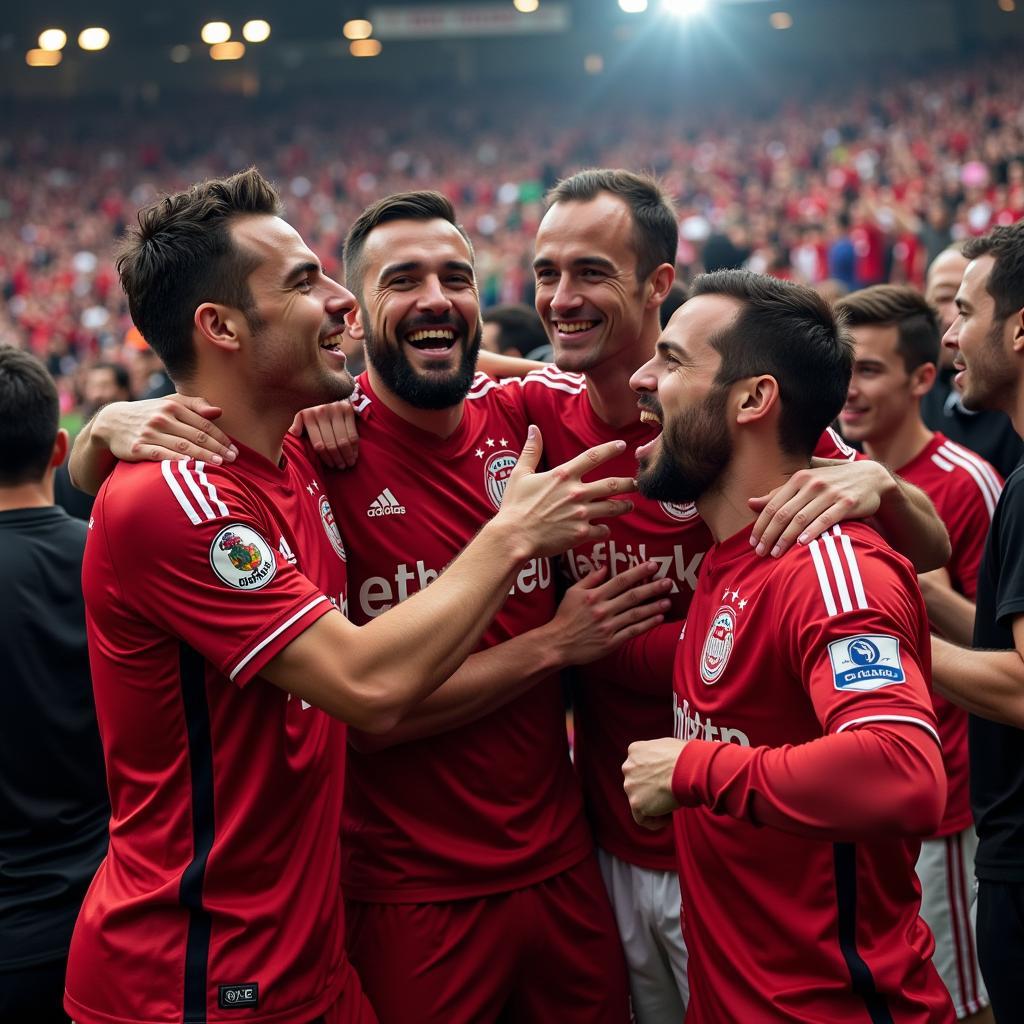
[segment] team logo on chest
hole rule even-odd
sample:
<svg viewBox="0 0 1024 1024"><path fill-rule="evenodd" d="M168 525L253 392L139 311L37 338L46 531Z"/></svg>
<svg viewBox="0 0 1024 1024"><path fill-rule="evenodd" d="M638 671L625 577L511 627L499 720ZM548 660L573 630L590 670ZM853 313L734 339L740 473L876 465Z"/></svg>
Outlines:
<svg viewBox="0 0 1024 1024"><path fill-rule="evenodd" d="M475 453L476 457L484 460L484 484L487 495L496 509L500 508L509 477L518 460L518 453L507 448L508 440L502 437L498 442L493 438L487 438L483 445L477 448Z"/></svg>
<svg viewBox="0 0 1024 1024"><path fill-rule="evenodd" d="M326 496L321 495L319 502L319 509L321 520L330 543L341 560L346 561L346 554L331 506Z"/></svg>
<svg viewBox="0 0 1024 1024"><path fill-rule="evenodd" d="M720 679L726 667L734 646L736 621L734 609L723 604L714 616L703 647L700 665L701 678L708 685L713 685Z"/></svg>
<svg viewBox="0 0 1024 1024"><path fill-rule="evenodd" d="M694 519L698 514L696 507L694 503L679 503L660 501L658 503L666 514L675 520L683 522Z"/></svg>

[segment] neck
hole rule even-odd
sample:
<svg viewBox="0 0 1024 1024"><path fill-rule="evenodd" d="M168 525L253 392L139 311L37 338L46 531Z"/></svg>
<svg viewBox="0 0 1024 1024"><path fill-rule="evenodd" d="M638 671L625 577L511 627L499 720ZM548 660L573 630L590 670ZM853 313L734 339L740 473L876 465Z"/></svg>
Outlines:
<svg viewBox="0 0 1024 1024"><path fill-rule="evenodd" d="M53 473L49 470L41 481L34 481L8 487L0 487L0 511L12 511L21 509L49 507L54 505Z"/></svg>
<svg viewBox="0 0 1024 1024"><path fill-rule="evenodd" d="M280 465L284 437L298 410L290 404L275 405L265 391L258 394L254 391L251 396L236 384L227 384L212 379L189 383L184 393L197 394L223 410L215 424L230 437L263 456L275 465Z"/></svg>
<svg viewBox="0 0 1024 1024"><path fill-rule="evenodd" d="M464 401L459 401L456 405L443 409L424 409L413 406L395 394L384 382L371 364L367 368L368 377L374 392L381 402L391 411L408 423L426 432L445 439L453 434L461 422L463 413Z"/></svg>
<svg viewBox="0 0 1024 1024"><path fill-rule="evenodd" d="M869 457L898 471L916 457L927 445L934 435L925 425L918 415L909 416L900 427L885 437L864 440L864 451Z"/></svg>
<svg viewBox="0 0 1024 1024"><path fill-rule="evenodd" d="M660 324L655 318L651 324L646 326L634 343L605 363L586 372L587 395L595 415L610 427L619 428L635 424L638 420L637 396L628 385L634 371L650 359L660 331Z"/></svg>
<svg viewBox="0 0 1024 1024"><path fill-rule="evenodd" d="M763 496L785 483L794 472L808 467L810 460L786 455L774 443L770 446L744 443L738 441L729 465L714 487L697 500L696 507L718 544L755 521L758 515L749 508L749 498Z"/></svg>

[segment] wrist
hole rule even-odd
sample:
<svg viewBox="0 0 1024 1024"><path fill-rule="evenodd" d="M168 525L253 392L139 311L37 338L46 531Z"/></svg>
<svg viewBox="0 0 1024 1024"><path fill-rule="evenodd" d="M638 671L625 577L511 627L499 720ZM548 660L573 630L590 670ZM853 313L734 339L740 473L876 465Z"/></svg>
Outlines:
<svg viewBox="0 0 1024 1024"><path fill-rule="evenodd" d="M478 535L510 571L516 571L535 554L532 538L518 524L507 521L509 517L500 511L483 526Z"/></svg>

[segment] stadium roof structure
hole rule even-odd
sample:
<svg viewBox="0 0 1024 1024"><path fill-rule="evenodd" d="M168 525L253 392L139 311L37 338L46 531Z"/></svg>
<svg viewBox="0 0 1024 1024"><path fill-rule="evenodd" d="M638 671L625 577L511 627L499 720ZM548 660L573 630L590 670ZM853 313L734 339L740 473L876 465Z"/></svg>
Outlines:
<svg viewBox="0 0 1024 1024"><path fill-rule="evenodd" d="M210 91L252 95L294 93L331 84L417 90L423 84L469 88L490 82L511 84L617 74L670 85L684 75L729 79L737 70L785 68L806 65L839 71L860 65L899 62L909 67L1024 42L1024 0L708 0L309 0L299 5L283 0L177 0L172 4L141 4L134 0L39 0L32 4L7 5L0 23L0 94L27 98ZM217 42L204 42L200 35L208 22L224 23ZM371 24L346 38L345 25L354 19ZM45 29L61 30L63 46L51 48L59 34L39 40ZM84 39L91 49L82 49L80 34L90 27L107 30Z"/></svg>

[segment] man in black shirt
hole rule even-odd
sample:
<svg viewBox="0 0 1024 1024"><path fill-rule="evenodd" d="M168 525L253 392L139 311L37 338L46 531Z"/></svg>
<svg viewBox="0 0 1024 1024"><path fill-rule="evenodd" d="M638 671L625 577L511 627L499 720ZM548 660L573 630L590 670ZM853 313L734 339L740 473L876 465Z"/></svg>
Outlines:
<svg viewBox="0 0 1024 1024"><path fill-rule="evenodd" d="M40 361L20 350L0 347L0 580L0 849L0 1021L43 1023L68 1021L62 1010L65 966L72 929L87 886L106 850L109 809L89 671L80 569L88 526L54 505L53 478L67 451L67 432L58 429L59 406L55 385Z"/></svg>
<svg viewBox="0 0 1024 1024"><path fill-rule="evenodd" d="M972 806L979 838L975 872L979 881L977 919L979 961L997 1021L1018 1021L1024 1004L1024 808L1024 466L1010 473L996 509L979 572L973 652L933 639L933 679L938 690L971 712L969 731ZM1024 221L967 242L963 251L969 262L956 295L958 315L943 342L955 352L956 382L967 408L999 409L1009 415L1019 436L1024 430Z"/></svg>
<svg viewBox="0 0 1024 1024"><path fill-rule="evenodd" d="M1024 443L1015 431L1007 414L997 409L966 409L960 393L953 385L954 372L952 351L947 348L940 355L939 371L933 386L921 400L921 416L929 429L942 432L951 440L979 454L996 467L1004 478L1010 475L1024 453ZM939 312L941 329L945 334L958 315L955 300L968 260L962 253L962 246L951 246L939 253L928 268L925 297Z"/></svg>

